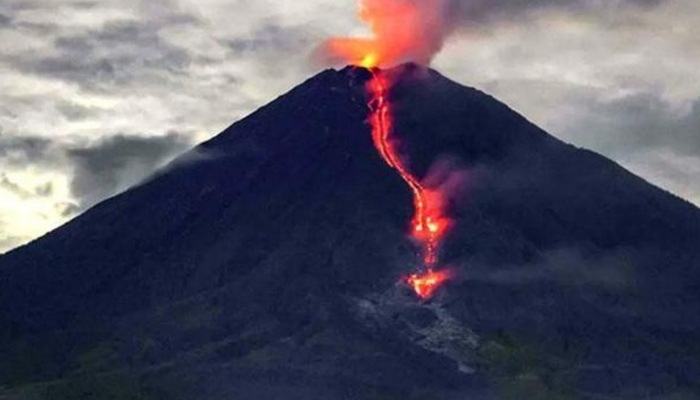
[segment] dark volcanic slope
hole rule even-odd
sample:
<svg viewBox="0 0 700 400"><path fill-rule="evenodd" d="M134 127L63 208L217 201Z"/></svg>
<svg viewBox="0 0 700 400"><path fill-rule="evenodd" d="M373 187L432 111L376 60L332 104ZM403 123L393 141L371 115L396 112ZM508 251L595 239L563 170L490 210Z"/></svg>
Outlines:
<svg viewBox="0 0 700 400"><path fill-rule="evenodd" d="M398 176L383 163L370 141L364 85L370 74L358 68L323 72L203 144L147 182L97 206L55 232L0 258L0 398L103 399L428 399L528 398L539 399L614 398L697 399L700 362L700 210L649 184L599 155L559 142L490 96L450 81L436 73L406 66L393 71L401 77L392 93L397 129L414 173L423 177L437 161L448 159L468 180L462 195L453 199L450 210L457 223L443 249L443 258L458 274L431 303L423 304L396 281L421 260L405 232L413 210L410 192Z"/></svg>

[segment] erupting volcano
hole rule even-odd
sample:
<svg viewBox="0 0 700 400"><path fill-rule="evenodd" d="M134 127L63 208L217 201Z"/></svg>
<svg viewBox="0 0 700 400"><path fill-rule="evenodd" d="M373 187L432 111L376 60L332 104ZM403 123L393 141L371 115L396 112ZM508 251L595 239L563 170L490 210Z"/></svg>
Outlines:
<svg viewBox="0 0 700 400"><path fill-rule="evenodd" d="M361 19L369 24L373 36L329 40L324 50L350 67L324 70L187 153L143 183L93 207L60 228L27 245L0 256L0 400L137 399L217 400L222 399L290 400L465 399L700 399L700 209L651 185L598 154L561 142L489 94L453 81L427 66L448 32L445 0L362 0Z"/></svg>
<svg viewBox="0 0 700 400"><path fill-rule="evenodd" d="M672 399L678 388L693 390L699 368L700 300L695 282L700 282L700 210L652 186L597 154L562 143L490 96L450 80L433 70L404 65L378 70L353 67L323 71L193 150L150 180L92 208L60 229L0 258L0 399L42 400L116 398L207 400L236 398L261 400L476 399L522 398L631 400L629 393L660 393L655 399ZM437 290L453 275L470 279L450 279L449 290ZM410 253L417 243L424 254L417 258Z"/></svg>

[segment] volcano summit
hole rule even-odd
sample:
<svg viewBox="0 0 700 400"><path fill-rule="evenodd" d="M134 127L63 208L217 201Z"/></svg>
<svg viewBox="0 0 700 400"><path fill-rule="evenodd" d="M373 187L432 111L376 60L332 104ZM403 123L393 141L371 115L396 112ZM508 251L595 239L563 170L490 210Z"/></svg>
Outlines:
<svg viewBox="0 0 700 400"><path fill-rule="evenodd" d="M0 399L327 399L700 399L700 209L643 181L603 156L560 142L494 98L411 64L384 72L395 77L384 94L391 104L392 142L407 172L429 191L439 187L442 215L451 221L438 249L440 264L451 276L425 301L403 279L424 267L424 247L413 237L414 193L377 150L373 134L370 82L375 71L356 67L324 71L183 156L144 183L98 205L45 237L0 257Z"/></svg>

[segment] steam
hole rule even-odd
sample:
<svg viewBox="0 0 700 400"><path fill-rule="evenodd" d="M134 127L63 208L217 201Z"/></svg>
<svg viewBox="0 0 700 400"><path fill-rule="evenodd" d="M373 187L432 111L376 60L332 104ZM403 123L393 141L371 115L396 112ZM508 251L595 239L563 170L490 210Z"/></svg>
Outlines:
<svg viewBox="0 0 700 400"><path fill-rule="evenodd" d="M413 62L428 66L452 34L459 32L481 32L491 26L510 23L541 12L553 11L576 16L586 15L603 18L613 12L632 7L638 9L648 9L669 0L457 0L360 0L359 18L371 29L371 36L360 38L333 38L326 41L318 50L316 54L322 63L335 64L345 62L366 67L388 67L405 62Z"/></svg>

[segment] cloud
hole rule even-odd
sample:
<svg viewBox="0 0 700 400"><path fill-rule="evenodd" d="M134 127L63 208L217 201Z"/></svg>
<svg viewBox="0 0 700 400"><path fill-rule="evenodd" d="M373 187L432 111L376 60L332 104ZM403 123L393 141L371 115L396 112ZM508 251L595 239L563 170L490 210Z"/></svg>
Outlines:
<svg viewBox="0 0 700 400"><path fill-rule="evenodd" d="M642 91L608 98L605 92L591 92L575 97L570 93L568 97L574 112L568 115L562 116L560 122L555 123L554 131L565 132L566 138L585 147L594 149L615 160L636 173L657 184L690 201L700 204L700 187L697 183L697 177L700 170L700 97L680 107L662 98L663 92Z"/></svg>
<svg viewBox="0 0 700 400"><path fill-rule="evenodd" d="M0 29L4 28L5 27L9 27L12 21L12 18L8 16L1 13L0 14Z"/></svg>
<svg viewBox="0 0 700 400"><path fill-rule="evenodd" d="M169 75L184 74L191 61L188 52L174 44L167 42L161 37L157 27L135 21L123 20L108 23L99 30L90 30L79 34L59 37L54 40L55 55L46 56L31 54L24 54L14 59L15 66L26 71L76 84L90 90L108 90L113 85L124 85L136 82L147 82L151 84L167 84Z"/></svg>
<svg viewBox="0 0 700 400"><path fill-rule="evenodd" d="M55 210L64 218L69 218L74 216L80 212L82 208L78 204L70 202L59 202L54 205Z"/></svg>
<svg viewBox="0 0 700 400"><path fill-rule="evenodd" d="M84 120L88 119L94 116L99 113L105 111L98 107L83 106L77 103L61 99L57 102L56 107L59 112L69 121L72 122Z"/></svg>
<svg viewBox="0 0 700 400"><path fill-rule="evenodd" d="M15 236L9 235L11 236L0 236L0 254L2 254L6 251L13 248L17 247L21 245L27 241L27 237L21 237ZM0 225L0 231L4 228Z"/></svg>
<svg viewBox="0 0 700 400"><path fill-rule="evenodd" d="M54 146L52 142L48 139L36 136L26 136L20 137L7 135L0 130L0 160L2 160L3 164L17 166L23 166L32 163L47 164L50 159L54 158L51 151Z"/></svg>
<svg viewBox="0 0 700 400"><path fill-rule="evenodd" d="M50 197L53 192L53 186L51 182L46 182L29 189L24 187L23 185L13 180L4 172L0 172L0 187L12 193L22 200L32 199L38 197Z"/></svg>
<svg viewBox="0 0 700 400"><path fill-rule="evenodd" d="M73 194L80 201L80 207L85 208L93 205L103 199L119 192L138 182L192 145L191 140L184 135L176 133L170 133L161 137L152 137L118 134L86 147L71 148L67 150L67 156L74 168L74 172L70 186Z"/></svg>
<svg viewBox="0 0 700 400"><path fill-rule="evenodd" d="M0 226L0 252L21 244L57 226L105 198L118 193L139 182L193 144L193 134L170 133L162 136L151 136L127 134L107 134L105 138L90 142L69 140L64 142L34 136L18 137L0 134L0 205Z"/></svg>
<svg viewBox="0 0 700 400"><path fill-rule="evenodd" d="M608 1L602 0L504 0L500 1L484 0L445 0L448 2L447 13L452 29L464 29L468 30L494 24L506 22L515 22L541 12L556 12L580 16L596 16L602 18L612 11L619 11L623 8L631 6L641 9L647 9L658 5L668 0L612 0Z"/></svg>
<svg viewBox="0 0 700 400"><path fill-rule="evenodd" d="M607 123L595 125L596 131L588 134L594 135L594 140L605 142L614 147L617 153L628 152L632 149L647 148L669 148L680 154L687 155L700 155L700 98L696 100L690 105L688 110L678 110L670 104L662 99L658 93L635 93L634 94L610 101L593 103L590 113L599 115L601 120Z"/></svg>
<svg viewBox="0 0 700 400"><path fill-rule="evenodd" d="M30 198L33 194L20 186L9 178L7 176L5 173L0 173L0 187L1 187L15 194L22 199Z"/></svg>
<svg viewBox="0 0 700 400"><path fill-rule="evenodd" d="M307 49L311 42L308 38L304 29L299 26L285 26L269 23L266 24L257 29L248 36L235 38L224 40L224 43L234 52L240 54L250 54L255 55L261 52L269 52L277 54L285 54L297 52L301 50Z"/></svg>
<svg viewBox="0 0 700 400"><path fill-rule="evenodd" d="M321 40L319 34L310 28L294 21L281 21L271 18L264 21L258 26L253 27L249 32L232 37L221 38L217 41L227 49L227 60L236 60L240 67L244 67L247 72L244 76L236 77L236 83L263 85L274 85L276 92L283 92L288 90L299 81L317 72L311 61L314 46Z"/></svg>
<svg viewBox="0 0 700 400"><path fill-rule="evenodd" d="M686 156L679 154L667 148L652 148L646 151L642 150L632 152L623 158L623 164L632 170L636 171L650 181L695 204L700 206L700 188L698 184L698 176L700 176L700 155Z"/></svg>

